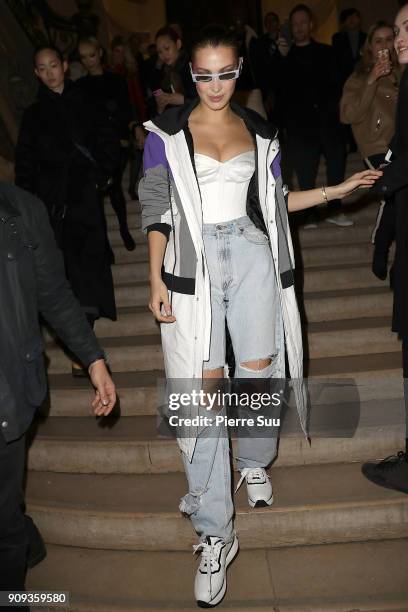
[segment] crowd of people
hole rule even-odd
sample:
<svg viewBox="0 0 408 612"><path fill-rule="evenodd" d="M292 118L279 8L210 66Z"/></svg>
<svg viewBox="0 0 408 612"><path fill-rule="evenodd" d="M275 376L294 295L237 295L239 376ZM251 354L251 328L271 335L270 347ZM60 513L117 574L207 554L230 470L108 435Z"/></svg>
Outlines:
<svg viewBox="0 0 408 612"><path fill-rule="evenodd" d="M108 197L116 214L123 244L130 252L137 247L127 223L127 200L123 191L124 171L129 164L128 198L140 200L149 247L150 309L161 327L166 376L170 379L198 380L206 390L214 390L224 376L226 357L232 349L234 376L239 379L286 378L286 365L293 380L303 379L301 323L295 297L293 252L288 213L301 214L304 229L318 229L324 204L327 210L325 221L344 228L354 225L342 208L342 200L359 188L367 188L383 200L373 236L374 246L373 272L383 280L387 277L389 247L395 239L397 247L393 276L394 302L393 330L403 338L404 377L408 377L407 286L405 279L408 223L405 201L407 185L405 125L408 76L402 70L408 62L408 5L402 7L393 25L380 20L363 33L359 11L351 7L340 14L341 31L334 35L331 46L314 40L315 16L306 4L293 7L284 23L273 11L264 16L265 33L259 37L236 10L231 27L207 26L187 49L179 23L162 26L143 56L136 37L114 37L107 51L94 35L82 35L70 63L55 46L46 44L34 50L33 67L39 82L38 99L24 113L15 154L15 183L19 189L1 184L0 210L9 261L18 262L18 270L2 259L1 266L9 300L0 321L1 345L0 392L8 399L0 408L0 473L5 486L0 495L0 536L0 569L0 589L22 589L30 544L27 523L20 506L25 432L47 388L41 360L43 345L36 319L39 311L73 353L72 376L90 376L97 392L93 404L95 415L109 415L115 403L115 388L92 328L99 317L117 318L111 267L116 258L109 242L103 202ZM203 554L194 583L198 605L211 608L221 602L226 590L226 569L238 551L238 538L234 528L228 432L215 435L205 428L178 439L190 490L180 501L180 510L190 517L200 540L195 549ZM249 506L269 506L273 501L272 487L266 468L277 455L276 439L240 438L236 464L246 485ZM370 480L408 492L408 456L403 452L390 462L366 465L362 470ZM347 153L358 149L366 168L345 180ZM326 162L327 184L315 187L321 156ZM305 409L305 397L302 388L294 387L300 417ZM294 171L300 191L288 189Z"/></svg>

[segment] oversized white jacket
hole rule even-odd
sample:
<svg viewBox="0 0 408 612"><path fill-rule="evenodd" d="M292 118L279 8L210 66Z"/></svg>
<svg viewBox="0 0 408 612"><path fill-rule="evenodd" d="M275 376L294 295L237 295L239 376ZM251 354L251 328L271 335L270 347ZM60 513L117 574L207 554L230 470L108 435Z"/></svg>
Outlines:
<svg viewBox="0 0 408 612"><path fill-rule="evenodd" d="M146 140L144 158L144 175L139 186L139 197L142 208L142 227L145 232L152 230L162 231L168 238L162 275L169 290L173 313L177 320L173 323L161 323L161 331L166 375L167 379L183 379L184 388L189 384L197 390L200 386L204 361L209 359L211 321L210 282L202 235L202 205L194 165L193 141L188 126L188 118L197 101L172 109L144 125L150 133ZM301 381L303 374L303 354L300 318L295 296L293 272L294 266L293 250L288 221L284 187L280 170L280 153L276 130L253 111L231 104L233 111L243 119L254 140L256 148L256 170L248 191L247 214L269 237L281 310L276 317L277 354L274 358L274 378L285 378L285 343L289 367L302 426L305 431L306 394ZM179 446L191 462L196 440L196 428L192 427L188 437L178 438Z"/></svg>

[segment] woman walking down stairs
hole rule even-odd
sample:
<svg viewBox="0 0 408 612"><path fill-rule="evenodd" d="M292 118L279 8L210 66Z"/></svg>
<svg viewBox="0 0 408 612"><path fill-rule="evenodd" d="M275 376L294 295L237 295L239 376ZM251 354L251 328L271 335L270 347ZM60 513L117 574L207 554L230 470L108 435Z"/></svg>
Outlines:
<svg viewBox="0 0 408 612"><path fill-rule="evenodd" d="M377 203L349 207L355 226L345 229L324 224L315 231L298 230L303 266L301 276L308 345L308 373L311 378L356 380L360 397L360 422L353 438L314 437L310 447L301 434L281 438L278 458L269 471L276 499L271 507L250 509L242 487L236 495L237 520L241 547L247 550L229 567L229 591L220 607L247 611L274 610L290 611L408 610L407 560L408 556L408 495L376 486L361 476L361 463L391 454L404 443L401 425L402 388L399 340L389 331L392 299L388 285L379 281L371 272L372 247L370 238L377 208ZM48 418L37 422L37 433L29 453L26 503L47 544L48 558L28 573L27 588L70 591L71 609L80 612L177 609L196 610L191 585L196 568L189 551L195 540L189 524L176 509L187 486L176 441L157 437L156 420L157 379L163 375L163 360L158 329L148 309L148 271L146 241L140 229L140 211L129 213L129 225L139 247L132 253L123 248L114 212L108 209L109 234L116 261L113 271L118 309L118 322L98 321L95 330L108 354L121 402L121 417L112 428L99 427L86 409L90 391L87 381L72 380L69 360L48 336L50 399ZM348 174L361 169L357 157L349 158Z"/></svg>

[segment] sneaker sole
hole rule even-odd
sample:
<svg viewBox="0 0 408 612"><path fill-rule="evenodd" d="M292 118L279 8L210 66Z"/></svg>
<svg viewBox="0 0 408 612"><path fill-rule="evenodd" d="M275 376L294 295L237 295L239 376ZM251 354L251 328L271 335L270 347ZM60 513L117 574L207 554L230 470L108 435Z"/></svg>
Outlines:
<svg viewBox="0 0 408 612"><path fill-rule="evenodd" d="M272 505L273 501L273 493L272 496L267 500L258 500L255 502L248 498L248 502L249 504L252 508L257 507L266 507Z"/></svg>
<svg viewBox="0 0 408 612"><path fill-rule="evenodd" d="M395 485L393 486L389 484L385 483L379 478L378 479L374 476L368 476L362 469L362 474L369 480L378 486L389 489L390 490L396 490L403 493L408 494L408 488L400 487Z"/></svg>
<svg viewBox="0 0 408 612"><path fill-rule="evenodd" d="M197 606L203 608L211 608L217 606L221 601L225 595L226 591L226 575L222 586L219 592L214 599L210 602L206 602L201 600L197 600ZM236 535L234 541L226 557L226 570L237 554L239 550L239 542Z"/></svg>
<svg viewBox="0 0 408 612"><path fill-rule="evenodd" d="M325 221L339 227L350 227L354 226L354 222L349 223L347 222L341 223L343 222L337 222L333 220L327 219Z"/></svg>

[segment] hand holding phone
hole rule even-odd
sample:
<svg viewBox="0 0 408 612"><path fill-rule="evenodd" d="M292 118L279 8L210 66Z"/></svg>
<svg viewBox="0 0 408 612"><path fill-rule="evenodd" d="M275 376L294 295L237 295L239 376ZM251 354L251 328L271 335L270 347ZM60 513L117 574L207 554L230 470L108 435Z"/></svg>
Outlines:
<svg viewBox="0 0 408 612"><path fill-rule="evenodd" d="M390 57L389 49L385 48L386 49L379 49L377 53L377 60L372 69L369 75L367 83L371 85L380 78L388 75L391 73L392 67Z"/></svg>

